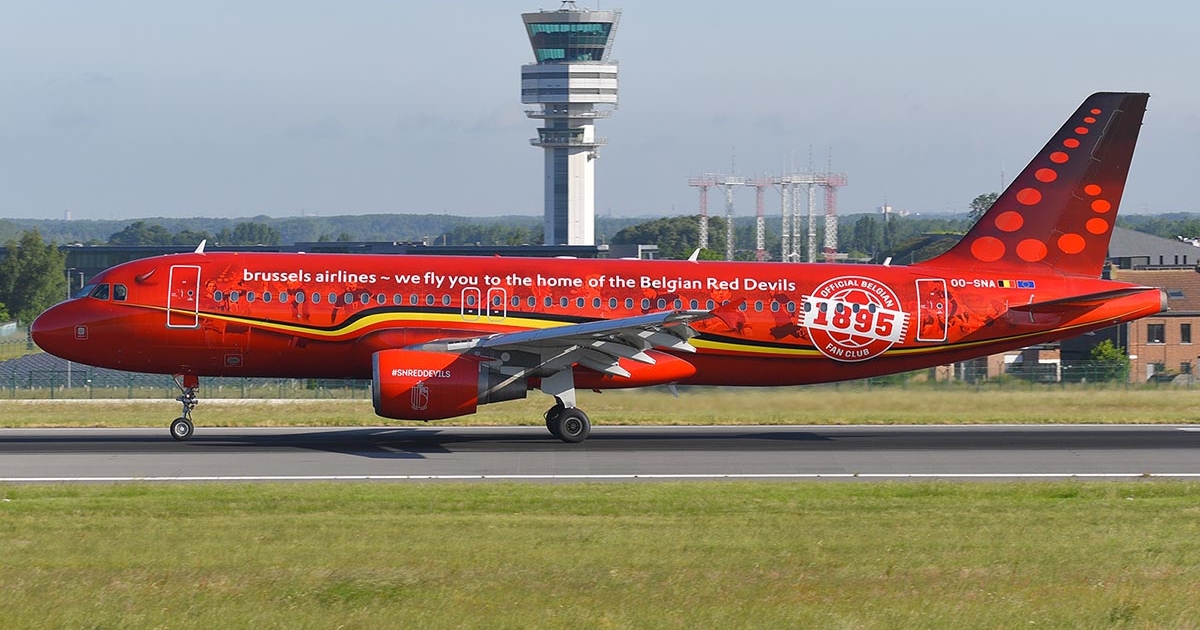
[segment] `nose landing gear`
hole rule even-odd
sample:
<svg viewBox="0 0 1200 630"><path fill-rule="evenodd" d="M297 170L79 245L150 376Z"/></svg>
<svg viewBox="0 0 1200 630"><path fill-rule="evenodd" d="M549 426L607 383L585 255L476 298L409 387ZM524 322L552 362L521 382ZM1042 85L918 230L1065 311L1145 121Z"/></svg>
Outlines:
<svg viewBox="0 0 1200 630"><path fill-rule="evenodd" d="M182 415L174 420L170 426L171 437L177 441L184 441L190 438L195 430L191 417L191 412L198 403L196 391L199 387L199 380L197 376L189 374L174 375L174 380L182 394L175 399L182 404Z"/></svg>

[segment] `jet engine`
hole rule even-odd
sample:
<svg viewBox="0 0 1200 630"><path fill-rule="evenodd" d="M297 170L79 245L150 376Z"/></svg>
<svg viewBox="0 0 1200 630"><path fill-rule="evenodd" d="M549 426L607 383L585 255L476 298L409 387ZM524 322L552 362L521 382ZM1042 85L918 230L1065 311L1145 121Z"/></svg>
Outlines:
<svg viewBox="0 0 1200 630"><path fill-rule="evenodd" d="M525 398L528 386L525 378L503 375L489 368L485 361L453 353L393 349L373 353L373 401L376 414L383 417L406 420L436 420L475 413L479 404Z"/></svg>

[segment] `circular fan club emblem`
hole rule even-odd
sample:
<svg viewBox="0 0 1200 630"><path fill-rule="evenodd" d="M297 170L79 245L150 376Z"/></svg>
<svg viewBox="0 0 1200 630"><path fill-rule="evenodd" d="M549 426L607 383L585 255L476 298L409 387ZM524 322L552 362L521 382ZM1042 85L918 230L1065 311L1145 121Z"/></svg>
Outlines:
<svg viewBox="0 0 1200 630"><path fill-rule="evenodd" d="M810 340L821 353L832 359L845 362L859 362L878 356L903 339L909 322L908 314L901 310L897 296L889 287L869 278L849 276L831 279L816 287L811 294L803 296L803 325L807 328Z"/></svg>

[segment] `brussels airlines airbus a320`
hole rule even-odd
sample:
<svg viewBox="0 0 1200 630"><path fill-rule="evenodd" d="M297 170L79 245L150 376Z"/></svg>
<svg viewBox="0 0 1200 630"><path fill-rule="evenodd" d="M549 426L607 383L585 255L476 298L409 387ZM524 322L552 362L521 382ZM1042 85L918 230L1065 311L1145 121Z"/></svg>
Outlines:
<svg viewBox="0 0 1200 630"><path fill-rule="evenodd" d="M372 379L374 411L387 419L434 420L475 413L478 405L522 398L533 388L554 397L544 419L551 434L567 442L582 442L591 433L589 418L576 405L576 389L628 388L665 384L780 386L856 379L939 365L1072 336L1161 312L1167 305L1160 289L1099 279L1148 97L1138 93L1099 93L1089 96L959 243L937 258L908 266L731 262L546 259L280 253L204 253L165 255L122 264L100 273L74 297L47 310L31 326L37 345L59 357L94 366L174 375L181 390L182 415L170 425L175 440L190 438L200 378L221 376Z"/></svg>

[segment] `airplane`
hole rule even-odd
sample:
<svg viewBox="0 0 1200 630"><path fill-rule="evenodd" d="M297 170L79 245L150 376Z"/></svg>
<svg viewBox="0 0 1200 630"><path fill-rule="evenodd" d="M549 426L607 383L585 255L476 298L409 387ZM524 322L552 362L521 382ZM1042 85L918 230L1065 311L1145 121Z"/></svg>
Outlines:
<svg viewBox="0 0 1200 630"><path fill-rule="evenodd" d="M550 434L567 443L582 443L591 433L591 420L577 405L576 390L673 385L784 386L858 379L940 365L1073 336L1166 311L1166 295L1161 289L1099 278L1149 95L1142 93L1095 93L1084 102L956 245L930 260L904 266L819 263L665 261L345 254L205 252L203 241L194 252L148 258L117 265L95 276L74 297L47 309L31 326L32 339L51 355L94 366L175 376L183 413L171 423L170 435L181 442L194 434L193 414L201 377L344 378L371 380L374 411L383 418L430 421L475 413L479 405L524 398L534 388L555 399L543 416Z"/></svg>

